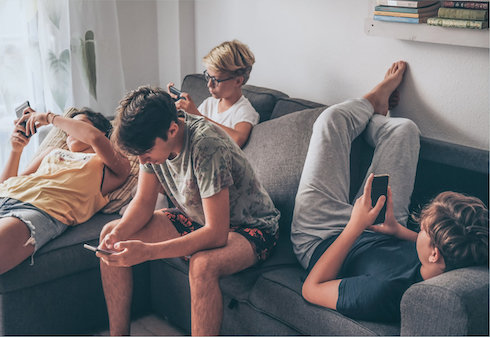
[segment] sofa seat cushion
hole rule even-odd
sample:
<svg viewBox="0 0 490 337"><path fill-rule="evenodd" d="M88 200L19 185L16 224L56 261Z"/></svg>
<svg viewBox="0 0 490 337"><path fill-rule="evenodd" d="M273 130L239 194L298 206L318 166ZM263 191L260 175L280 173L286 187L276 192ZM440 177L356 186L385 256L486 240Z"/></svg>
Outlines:
<svg viewBox="0 0 490 337"><path fill-rule="evenodd" d="M2 294L58 279L63 276L75 274L81 271L94 268L98 268L99 260L93 252L82 247L84 243L98 244L98 240L100 232L103 226L110 221L121 217L116 214L106 214L98 213L88 221L75 227L71 227L60 236L47 244L43 247L34 255L33 260L34 264L32 266L30 257L15 268L0 276L0 293Z"/></svg>
<svg viewBox="0 0 490 337"><path fill-rule="evenodd" d="M281 91L250 85L244 85L242 89L243 94L250 102L260 116L260 122L262 122L270 119L274 107L278 99L289 97ZM185 76L182 86L182 91L192 93L191 96L196 105L199 106L206 98L210 96L206 81L203 74L193 74Z"/></svg>
<svg viewBox="0 0 490 337"><path fill-rule="evenodd" d="M279 269L262 274L258 279L250 295L249 300L252 305L258 309L282 321L286 322L296 330L308 335L399 335L399 324L392 324L358 321L349 318L333 310L324 308L307 303L301 296L302 280L306 274L301 267L289 267Z"/></svg>

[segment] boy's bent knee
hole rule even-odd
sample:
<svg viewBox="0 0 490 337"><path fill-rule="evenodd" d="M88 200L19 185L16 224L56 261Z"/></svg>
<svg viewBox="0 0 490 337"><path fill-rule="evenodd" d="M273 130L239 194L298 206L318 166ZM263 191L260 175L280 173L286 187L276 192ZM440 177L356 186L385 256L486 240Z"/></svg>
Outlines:
<svg viewBox="0 0 490 337"><path fill-rule="evenodd" d="M217 268L216 263L206 251L202 251L194 254L192 256L189 263L189 278L192 280L201 279L209 277L214 278L219 276Z"/></svg>

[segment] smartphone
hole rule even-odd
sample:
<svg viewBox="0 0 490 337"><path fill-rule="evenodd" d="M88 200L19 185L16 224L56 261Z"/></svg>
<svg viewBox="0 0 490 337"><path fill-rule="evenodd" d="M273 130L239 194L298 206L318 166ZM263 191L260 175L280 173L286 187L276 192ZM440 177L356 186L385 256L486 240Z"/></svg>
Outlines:
<svg viewBox="0 0 490 337"><path fill-rule="evenodd" d="M88 244L84 244L84 248L85 248L94 252L99 252L106 255L110 255L117 252L113 251L112 251L100 249L99 248Z"/></svg>
<svg viewBox="0 0 490 337"><path fill-rule="evenodd" d="M18 106L15 110L17 118L19 118L19 119L23 116L23 112L26 108L30 107L29 101L25 101L25 102ZM29 137L32 135L27 136L25 133L20 131L21 133L22 134L27 137ZM26 125L26 121L25 121L21 124L25 127Z"/></svg>
<svg viewBox="0 0 490 337"><path fill-rule="evenodd" d="M185 97L181 97L182 93L181 91L173 86L171 86L170 88L169 86L169 91L173 94L177 96L177 98L173 98L174 100L175 101L179 101L177 100L184 99L185 101Z"/></svg>
<svg viewBox="0 0 490 337"><path fill-rule="evenodd" d="M372 183L371 198L373 207L375 206L380 196L385 195L387 198L387 191L389 179L389 174L382 174L380 175L374 175ZM386 207L387 201L386 201L376 219L374 224L381 224L385 222Z"/></svg>

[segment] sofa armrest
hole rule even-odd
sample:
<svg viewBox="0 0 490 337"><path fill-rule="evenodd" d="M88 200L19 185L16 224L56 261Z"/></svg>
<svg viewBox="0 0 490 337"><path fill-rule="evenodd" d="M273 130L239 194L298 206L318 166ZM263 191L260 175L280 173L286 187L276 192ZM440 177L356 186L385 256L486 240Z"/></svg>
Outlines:
<svg viewBox="0 0 490 337"><path fill-rule="evenodd" d="M487 267L471 267L451 271L425 281L412 285L404 294L401 303L401 335L488 335L489 295L489 272Z"/></svg>

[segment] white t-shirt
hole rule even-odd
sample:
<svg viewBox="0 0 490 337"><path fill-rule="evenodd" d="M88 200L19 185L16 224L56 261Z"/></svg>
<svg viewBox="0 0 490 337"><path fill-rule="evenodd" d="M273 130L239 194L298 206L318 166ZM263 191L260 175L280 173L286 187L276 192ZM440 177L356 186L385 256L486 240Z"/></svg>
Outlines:
<svg viewBox="0 0 490 337"><path fill-rule="evenodd" d="M218 107L219 99L212 97L208 98L202 102L198 109L201 114L215 122L231 128L234 128L237 123L244 122L248 122L253 126L259 123L260 117L247 98L242 95L238 101L226 111L218 112Z"/></svg>

